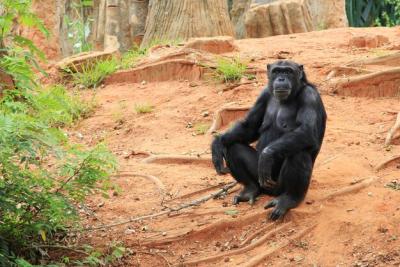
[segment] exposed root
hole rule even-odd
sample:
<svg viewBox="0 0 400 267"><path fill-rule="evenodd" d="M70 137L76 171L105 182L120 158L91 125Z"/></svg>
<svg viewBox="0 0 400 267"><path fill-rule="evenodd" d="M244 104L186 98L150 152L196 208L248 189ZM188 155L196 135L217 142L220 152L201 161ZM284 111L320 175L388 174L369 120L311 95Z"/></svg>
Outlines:
<svg viewBox="0 0 400 267"><path fill-rule="evenodd" d="M279 244L254 257L244 265L241 266L249 267L260 266L261 263L274 254L280 251L284 248L292 243L293 241L297 240L307 234L315 228L316 224L312 225L312 226L305 229L301 231L292 237L290 239Z"/></svg>
<svg viewBox="0 0 400 267"><path fill-rule="evenodd" d="M331 80L334 88L334 92L340 95L348 96L361 97L396 97L400 95L400 89L398 86L400 79L400 67L393 67L393 68L353 77L334 79Z"/></svg>
<svg viewBox="0 0 400 267"><path fill-rule="evenodd" d="M288 227L293 223L289 222L279 226L273 230L269 231L264 235L256 241L252 243L247 246L234 250L228 251L224 253L220 253L220 254L207 257L187 262L184 262L184 266L191 266L196 265L202 263L208 263L223 259L224 258L228 256L244 253L257 247L261 245L265 242L271 237L280 232L288 228Z"/></svg>
<svg viewBox="0 0 400 267"><path fill-rule="evenodd" d="M328 194L320 199L322 201L331 199L335 197L345 195L351 193L356 192L362 189L367 187L373 183L376 179L376 177L372 177L362 181L359 183L344 187L345 188L338 189L340 190Z"/></svg>
<svg viewBox="0 0 400 267"><path fill-rule="evenodd" d="M200 165L211 166L211 158L207 157L183 156L185 155L153 155L142 160L141 162L144 163L148 164L152 163L161 164L195 164Z"/></svg>
<svg viewBox="0 0 400 267"><path fill-rule="evenodd" d="M141 177L147 179L154 183L158 188L160 192L160 194L164 196L166 191L165 185L163 183L160 179L155 176L151 175L138 174L127 171L120 171L119 174L115 175L117 177L134 177L132 176Z"/></svg>
<svg viewBox="0 0 400 267"><path fill-rule="evenodd" d="M379 171L386 168L392 163L398 161L400 161L400 155L396 155L389 159L377 165L379 166L375 167L375 171Z"/></svg>
<svg viewBox="0 0 400 267"><path fill-rule="evenodd" d="M397 115L397 117L393 127L390 129L385 140L385 146L389 146L392 140L394 135L400 128L400 111Z"/></svg>
<svg viewBox="0 0 400 267"><path fill-rule="evenodd" d="M230 84L223 88L222 91L225 92L236 88L243 85L253 84L255 82L253 81L248 81L250 82L245 82Z"/></svg>
<svg viewBox="0 0 400 267"><path fill-rule="evenodd" d="M102 229L115 227L117 226L147 219L151 219L160 216L169 214L173 212L177 212L183 209L189 208L190 207L197 206L211 199L216 198L227 193L230 189L236 186L237 185L236 181L225 186L221 189L220 190L215 192L193 201L188 203L182 204L177 207L172 207L160 212L152 214L137 217L128 219L123 221L110 224L106 225L103 225L95 227L90 227L83 230L89 231Z"/></svg>
<svg viewBox="0 0 400 267"><path fill-rule="evenodd" d="M207 133L212 134L216 132L223 127L238 119L242 117L249 111L250 107L224 107L217 111L214 116L214 120L211 127L210 128Z"/></svg>
<svg viewBox="0 0 400 267"><path fill-rule="evenodd" d="M239 247L242 247L250 243L254 239L265 232L271 230L272 227L273 229L274 223L269 223L271 224L267 224L266 226L261 228L254 232L250 235L243 241L240 243Z"/></svg>
<svg viewBox="0 0 400 267"><path fill-rule="evenodd" d="M347 64L347 66L356 66L373 65L377 65L394 66L398 66L400 61L400 53L396 53L392 54L379 57L368 59L359 60L351 62L352 63Z"/></svg>
<svg viewBox="0 0 400 267"><path fill-rule="evenodd" d="M220 232L225 229L230 228L239 228L248 225L249 221L258 221L261 217L265 217L265 211L261 211L256 213L245 216L239 219L238 218L232 219L222 219L215 222L199 229L193 230L188 231L175 236L172 236L168 238L164 238L160 240L155 240L146 242L141 245L148 246L157 246L172 243L179 241L183 239L192 238L192 239L205 234L208 236L211 236Z"/></svg>

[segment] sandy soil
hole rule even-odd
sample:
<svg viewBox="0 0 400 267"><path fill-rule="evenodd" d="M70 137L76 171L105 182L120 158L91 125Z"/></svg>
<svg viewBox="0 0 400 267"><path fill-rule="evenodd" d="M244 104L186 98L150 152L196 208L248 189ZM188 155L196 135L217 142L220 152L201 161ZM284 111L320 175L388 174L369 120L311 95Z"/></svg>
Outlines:
<svg viewBox="0 0 400 267"><path fill-rule="evenodd" d="M373 169L381 162L400 153L400 146L395 144L388 151L382 147L384 139L395 118L394 111L399 111L399 98L352 98L328 94L329 86L325 78L330 69L353 60L394 53L393 47L400 43L400 28L373 28L367 29L338 29L258 39L237 40L241 58L252 59L252 65L264 68L266 64L275 61L279 51L291 59L303 63L310 80L319 87L328 113L326 137L315 167L309 192L304 203L290 212L282 222L272 223L266 219L268 212L263 210L263 204L269 200L268 196L261 196L253 207L245 203L235 206L230 203L234 193L221 198L211 200L197 207L182 210L173 214L90 232L86 238L98 246L115 240L122 241L132 252L120 266L214 266L246 266L251 263L255 266L400 266L400 192L386 187L387 183L396 180L400 182L400 164L396 163L378 172ZM258 84L241 86L232 90L221 92L222 85L206 80L194 84L189 81L175 81L139 84L113 84L98 90L96 98L99 105L94 115L70 130L72 135L82 134L84 143L93 144L103 139L119 159L120 173L112 179L123 190L118 193L110 192L110 199L95 197L87 203L96 216L87 215L87 226L96 226L122 221L133 217L160 212L168 207L188 202L214 192L233 179L229 175L217 176L209 163L203 161L181 162L169 161L151 164L141 162L149 154L172 154L210 157L209 145L212 136L196 134L195 128L200 124L211 125L213 113L226 103L234 102L238 105L251 105L262 89L266 79L261 79ZM390 42L387 46L373 49L356 49L348 45L350 38L362 34L380 34L388 37ZM373 181L366 188L327 198L333 192L355 187L369 181ZM145 103L154 105L153 113L137 114L134 106ZM152 175L159 179L158 183L140 175Z"/></svg>

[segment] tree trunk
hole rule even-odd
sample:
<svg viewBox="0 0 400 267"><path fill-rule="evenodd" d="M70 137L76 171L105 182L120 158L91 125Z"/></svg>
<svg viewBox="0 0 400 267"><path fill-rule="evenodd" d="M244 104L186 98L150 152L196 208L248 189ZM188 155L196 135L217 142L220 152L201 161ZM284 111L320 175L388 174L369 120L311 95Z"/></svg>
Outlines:
<svg viewBox="0 0 400 267"><path fill-rule="evenodd" d="M146 29L143 41L141 46L146 46L150 44L152 40L186 40L192 37L196 37L219 36L223 35L234 36L233 27L229 17L228 4L226 0L150 0L149 9L146 25Z"/></svg>
<svg viewBox="0 0 400 267"><path fill-rule="evenodd" d="M120 10L120 0L107 0L106 13L106 19L104 39L104 51L114 51L119 50L121 46L120 41L120 21L119 23L121 13Z"/></svg>

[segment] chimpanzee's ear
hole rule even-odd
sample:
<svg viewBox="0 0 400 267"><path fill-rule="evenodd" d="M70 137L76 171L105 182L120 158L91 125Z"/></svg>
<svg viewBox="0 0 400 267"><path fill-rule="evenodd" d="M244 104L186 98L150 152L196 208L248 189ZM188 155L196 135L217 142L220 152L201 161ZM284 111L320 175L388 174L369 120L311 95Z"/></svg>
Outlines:
<svg viewBox="0 0 400 267"><path fill-rule="evenodd" d="M300 74L299 73L300 77L299 75L300 80L303 80L305 77L304 68L302 64L299 64L298 66Z"/></svg>

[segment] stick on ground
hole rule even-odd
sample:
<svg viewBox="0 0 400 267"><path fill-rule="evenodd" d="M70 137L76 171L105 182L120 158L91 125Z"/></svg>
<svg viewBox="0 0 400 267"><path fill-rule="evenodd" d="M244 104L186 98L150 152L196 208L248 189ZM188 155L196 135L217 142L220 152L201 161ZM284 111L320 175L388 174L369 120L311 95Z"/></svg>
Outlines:
<svg viewBox="0 0 400 267"><path fill-rule="evenodd" d="M229 190L237 185L237 182L232 182L219 190L215 192L210 194L188 203L182 204L177 207L172 207L167 209L167 210L152 214L136 217L125 220L120 222L112 223L107 225L103 225L94 227L85 228L84 230L86 231L90 231L108 228L114 227L142 220L149 219L169 214L173 212L177 212L184 209L191 207L197 206L209 200L220 196L227 193Z"/></svg>

